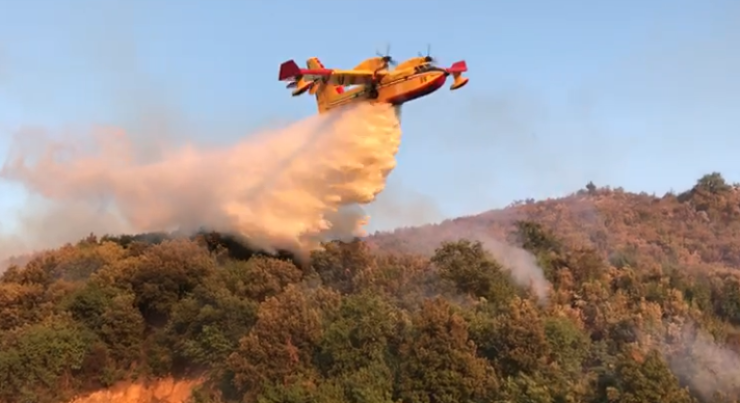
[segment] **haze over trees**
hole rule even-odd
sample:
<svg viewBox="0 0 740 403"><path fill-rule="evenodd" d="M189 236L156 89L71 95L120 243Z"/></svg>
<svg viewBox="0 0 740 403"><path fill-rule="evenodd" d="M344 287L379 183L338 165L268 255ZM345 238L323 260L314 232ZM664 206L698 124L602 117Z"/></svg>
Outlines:
<svg viewBox="0 0 740 403"><path fill-rule="evenodd" d="M80 393L130 381L169 376L204 378L204 384L192 394L194 402L350 402L355 403L560 402L564 403L651 402L740 402L740 191L715 173L704 176L688 191L659 197L590 185L565 199L517 202L509 208L423 227L402 229L349 243L330 243L307 262L255 254L222 234L201 234L188 238L170 239L163 234L91 237L38 255L25 264L8 268L0 280L0 402L63 402ZM543 272L549 288L546 300L516 277L519 261L506 255L505 243L523 246Z"/></svg>

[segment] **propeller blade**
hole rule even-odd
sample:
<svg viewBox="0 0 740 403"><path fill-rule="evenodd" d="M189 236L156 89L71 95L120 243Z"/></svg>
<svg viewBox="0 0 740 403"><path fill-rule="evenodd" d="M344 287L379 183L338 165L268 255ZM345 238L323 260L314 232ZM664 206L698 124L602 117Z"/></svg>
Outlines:
<svg viewBox="0 0 740 403"><path fill-rule="evenodd" d="M390 52L391 46L388 42L386 46L386 50L385 54L380 53L382 52L376 51L377 56L382 58L387 68L388 65L395 66L397 65L397 61L390 56Z"/></svg>
<svg viewBox="0 0 740 403"><path fill-rule="evenodd" d="M417 55L421 58L424 58L427 63L432 63L437 64L438 60L434 57L431 56L431 44L427 44L427 50L426 55L419 51Z"/></svg>

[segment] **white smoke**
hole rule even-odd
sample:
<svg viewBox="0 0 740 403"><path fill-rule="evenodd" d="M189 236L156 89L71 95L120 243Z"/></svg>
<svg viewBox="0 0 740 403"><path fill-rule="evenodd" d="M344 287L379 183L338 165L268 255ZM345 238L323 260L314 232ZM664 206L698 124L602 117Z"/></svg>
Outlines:
<svg viewBox="0 0 740 403"><path fill-rule="evenodd" d="M66 136L58 140L41 131L19 133L12 143L10 153L0 173L2 178L21 183L40 205L32 204L19 217L21 231L0 241L0 256L53 246L83 237L91 232L102 233L142 232L179 229L188 231L204 227L219 231L232 231L246 236L258 246L269 249L282 248L299 252L313 249L324 238L363 235L366 216L341 208L368 204L384 189L386 178L396 163L395 158L400 142L400 126L391 106L362 104L334 113L311 117L283 129L253 135L232 146L206 149L192 145L163 149L158 160L143 162L137 159L134 137L119 129L97 129L90 135Z"/></svg>

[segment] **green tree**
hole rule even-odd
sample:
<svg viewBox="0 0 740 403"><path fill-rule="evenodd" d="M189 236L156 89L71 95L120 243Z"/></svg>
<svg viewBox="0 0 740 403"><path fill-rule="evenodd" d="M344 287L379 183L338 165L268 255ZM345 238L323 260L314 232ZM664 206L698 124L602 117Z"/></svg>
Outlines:
<svg viewBox="0 0 740 403"><path fill-rule="evenodd" d="M544 320L544 330L545 336L550 352L550 357L549 361L557 364L557 370L574 378L581 376L583 363L589 354L590 340L572 321L561 317L549 317Z"/></svg>
<svg viewBox="0 0 740 403"><path fill-rule="evenodd" d="M628 355L623 355L618 361L614 378L602 384L600 401L605 401L623 403L662 402L691 403L696 401L689 393L687 389L681 388L676 377L669 370L657 351L653 350L643 359L636 359Z"/></svg>
<svg viewBox="0 0 740 403"><path fill-rule="evenodd" d="M303 275L300 269L290 262L278 259L255 256L246 261L228 260L218 275L224 282L223 286L239 297L248 298L257 302L262 302L267 298L279 294L289 285L299 282Z"/></svg>
<svg viewBox="0 0 740 403"><path fill-rule="evenodd" d="M560 253L563 247L561 243L551 232L546 229L539 223L527 220L516 221L516 230L515 234L521 243L523 248L537 255L543 253L549 252Z"/></svg>
<svg viewBox="0 0 740 403"><path fill-rule="evenodd" d="M439 276L444 280L451 282L458 291L477 298L484 297L491 303L496 305L504 304L515 295L516 289L512 283L508 274L504 272L503 267L487 255L481 242L473 242L466 240L458 240L460 241L443 243L435 252L431 260L439 270Z"/></svg>
<svg viewBox="0 0 740 403"><path fill-rule="evenodd" d="M588 193L588 194L592 195L595 194L598 188L596 186L592 181L589 181L585 187Z"/></svg>
<svg viewBox="0 0 740 403"><path fill-rule="evenodd" d="M168 319L171 310L178 301L191 293L195 287L215 271L215 266L213 261L206 251L192 242L181 240L163 242L148 249L138 258L135 264L128 273L128 281L135 295L135 302L148 325L163 326Z"/></svg>
<svg viewBox="0 0 740 403"><path fill-rule="evenodd" d="M483 402L489 401L495 394L498 387L494 371L487 361L476 356L476 346L468 337L468 325L462 317L453 311L452 307L443 299L438 298L423 303L421 309L412 319L413 326L407 334L405 342L401 347L399 356L401 360L398 396L402 401L414 403L430 403Z"/></svg>
<svg viewBox="0 0 740 403"><path fill-rule="evenodd" d="M226 368L234 374L233 381L238 393L247 395L251 402L262 392L262 387L273 381L286 385L291 384L301 379L317 379L316 371L312 364L313 359L323 335L323 324L327 316L338 309L340 298L336 293L321 288L314 290L303 289L294 285L289 285L283 293L269 298L260 306L257 322L248 334L242 338L236 351L229 356Z"/></svg>
<svg viewBox="0 0 740 403"><path fill-rule="evenodd" d="M740 283L733 279L728 279L722 283L720 292L716 293L716 312L723 318L736 325L740 325Z"/></svg>
<svg viewBox="0 0 740 403"><path fill-rule="evenodd" d="M257 317L258 304L253 300L241 297L230 292L229 288L241 288L233 284L227 285L218 279L209 279L205 284L197 286L192 294L179 301L173 309L171 318L166 327L166 332L177 358L184 360L188 364L204 365L214 368L221 367L228 355L236 349L240 338L247 334L256 321Z"/></svg>
<svg viewBox="0 0 740 403"><path fill-rule="evenodd" d="M394 383L394 373L392 369L396 364L397 358L393 357L399 342L397 335L401 319L399 313L390 305L381 298L367 293L347 297L343 300L337 318L328 325L319 346L318 367L326 378L335 380L336 384L342 387L344 394L343 401L356 403L371 402L391 402Z"/></svg>
<svg viewBox="0 0 740 403"><path fill-rule="evenodd" d="M728 191L731 187L726 182L723 176L718 172L712 172L701 177L697 182L697 187L710 193L715 194Z"/></svg>
<svg viewBox="0 0 740 403"><path fill-rule="evenodd" d="M119 369L126 370L140 358L139 356L145 331L145 326L143 318L135 306L135 296L131 293L100 285L94 282L90 282L84 287L73 293L65 308L70 312L73 318L84 325L95 334L106 346L106 353Z"/></svg>
<svg viewBox="0 0 740 403"><path fill-rule="evenodd" d="M482 355L495 364L498 371L504 376L515 376L521 373L531 375L537 372L551 354L550 347L545 332L542 320L536 308L530 300L516 298L508 304L505 310L499 313L492 315L484 309L478 315L474 326L473 337L479 345L479 349Z"/></svg>
<svg viewBox="0 0 740 403"><path fill-rule="evenodd" d="M324 285L335 289L342 293L350 293L354 291L354 278L358 273L375 265L373 257L369 252L367 245L358 238L350 242L341 242L337 241L324 244L324 250L312 253L311 258L311 265L313 269L320 277Z"/></svg>
<svg viewBox="0 0 740 403"><path fill-rule="evenodd" d="M320 382L318 385L311 381L286 384L271 382L264 386L264 390L257 399L257 403L305 403L309 402L324 403L337 403L345 401L342 387L331 381ZM366 400L367 403L375 403L376 401L370 400Z"/></svg>
<svg viewBox="0 0 740 403"><path fill-rule="evenodd" d="M74 389L72 382L74 374L81 370L91 338L83 332L81 328L65 317L56 317L37 324L20 327L10 332L5 332L0 342L0 400L7 403L26 402L50 403L69 398Z"/></svg>

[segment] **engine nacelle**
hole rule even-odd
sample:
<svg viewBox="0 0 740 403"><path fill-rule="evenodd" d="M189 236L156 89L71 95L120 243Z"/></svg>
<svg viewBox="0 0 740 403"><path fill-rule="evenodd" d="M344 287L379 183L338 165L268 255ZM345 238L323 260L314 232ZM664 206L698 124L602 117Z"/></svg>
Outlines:
<svg viewBox="0 0 740 403"><path fill-rule="evenodd" d="M470 78L464 77L459 73L456 74L453 74L454 81L450 88L451 91L454 90L461 88L467 84Z"/></svg>
<svg viewBox="0 0 740 403"><path fill-rule="evenodd" d="M402 62L395 67L395 70L400 71L404 71L404 70L416 68L417 66L428 65L430 64L426 57L413 57Z"/></svg>
<svg viewBox="0 0 740 403"><path fill-rule="evenodd" d="M353 70L365 70L376 71L382 69L387 68L386 63L382 57L373 57L365 60L356 66L355 66Z"/></svg>
<svg viewBox="0 0 740 403"><path fill-rule="evenodd" d="M312 81L307 81L302 78L301 78L297 81L296 81L294 86L295 88L296 89L292 91L292 96L299 96L306 92L307 91L313 86L314 82Z"/></svg>

